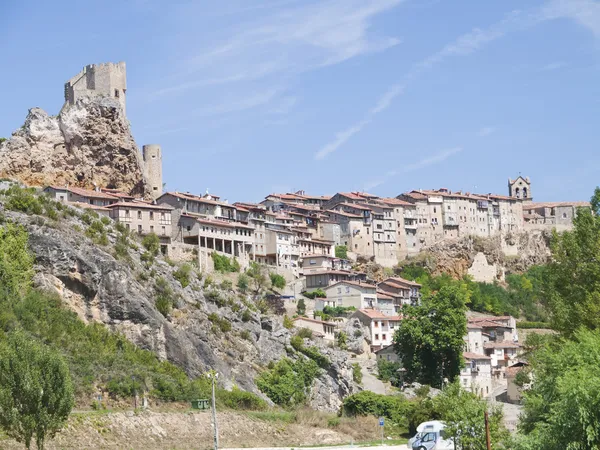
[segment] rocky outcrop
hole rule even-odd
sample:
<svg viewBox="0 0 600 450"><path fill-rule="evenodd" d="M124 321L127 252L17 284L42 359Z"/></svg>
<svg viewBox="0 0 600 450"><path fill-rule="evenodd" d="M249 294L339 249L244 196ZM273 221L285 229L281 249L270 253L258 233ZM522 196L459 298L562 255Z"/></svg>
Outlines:
<svg viewBox="0 0 600 450"><path fill-rule="evenodd" d="M132 136L129 124L117 102L111 98L82 99L73 105L66 105L58 116L51 116L39 108L31 108L23 126L13 133L11 137L0 145L0 176L15 179L31 186L60 185L70 185L88 188L96 186L117 188L135 195L146 196L149 191L144 176L143 165L140 153Z"/></svg>
<svg viewBox="0 0 600 450"><path fill-rule="evenodd" d="M531 231L522 233L484 238L471 236L439 242L427 248L421 253L410 261L414 262L428 268L433 275L449 274L455 278L460 278L469 273L477 281L488 282L503 281L505 273L521 273L533 266L547 263L550 257L550 252L549 248L551 233L546 231Z"/></svg>
<svg viewBox="0 0 600 450"><path fill-rule="evenodd" d="M109 234L110 245L103 247L96 245L75 229L87 227L76 218L63 219L51 226L43 224L44 220L5 210L6 217L22 224L28 229L30 246L35 256L35 283L38 287L58 293L68 306L76 312L82 320L101 322L113 330L121 333L141 348L153 351L161 357L185 369L190 376L196 376L210 369L218 371L226 389L236 385L243 389L260 394L254 382L255 378L267 365L289 355L290 331L283 327L282 318L253 312L248 320L244 321L242 313L246 308L233 292L221 292L222 298L229 298L226 306L219 306L204 295L203 283L196 276L184 290L173 276L174 268L159 257L149 271L140 261L142 250L130 250L131 261L127 263L115 259L111 253L116 237ZM323 371L314 384L310 399L311 405L317 409L334 411L338 410L342 398L356 390L347 353L322 345L322 351L331 362L329 369ZM163 278L174 293L176 307L167 319L155 308L156 283L159 278ZM224 333L208 319L212 313L231 323L232 330Z"/></svg>

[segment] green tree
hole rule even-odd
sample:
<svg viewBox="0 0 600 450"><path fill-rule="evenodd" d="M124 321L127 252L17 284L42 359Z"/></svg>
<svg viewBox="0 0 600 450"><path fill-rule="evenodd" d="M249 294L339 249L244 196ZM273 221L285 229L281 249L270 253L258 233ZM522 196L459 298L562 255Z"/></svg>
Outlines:
<svg viewBox="0 0 600 450"><path fill-rule="evenodd" d="M553 327L567 335L571 335L581 326L591 329L600 328L600 187L596 189L591 201L592 208L579 208L573 222L574 226L573 231L566 231L561 234L554 233L551 244L552 260L548 268L547 284L545 290L547 305L550 312Z"/></svg>
<svg viewBox="0 0 600 450"><path fill-rule="evenodd" d="M26 292L30 285L33 274L33 257L28 248L28 237L27 233L23 227L9 223L0 228L0 287L5 295L12 296L16 296L21 295Z"/></svg>
<svg viewBox="0 0 600 450"><path fill-rule="evenodd" d="M343 245L339 245L335 247L335 256L338 258L344 259L348 259L347 252L347 246Z"/></svg>
<svg viewBox="0 0 600 450"><path fill-rule="evenodd" d="M524 392L524 413L521 420L520 429L522 435L515 447L519 449L542 448L547 450L578 449L598 449L600 444L600 354L600 329L590 330L582 328L574 333L571 339L566 340L558 337L537 338L533 344L528 339L525 344L531 351L529 357L533 376L531 389Z"/></svg>
<svg viewBox="0 0 600 450"><path fill-rule="evenodd" d="M250 267L246 270L246 274L250 277L252 281L254 286L254 290L257 295L260 291L265 289L267 285L267 279L264 272L263 268L259 264L255 262L251 262Z"/></svg>
<svg viewBox="0 0 600 450"><path fill-rule="evenodd" d="M414 381L440 388L444 379L454 380L459 373L463 363L462 353L464 346L463 338L466 334L466 310L465 301L466 295L465 290L457 286L444 286L439 292L424 299L421 306L405 306L402 311L404 318L394 336L395 347L405 369L405 380L410 382Z"/></svg>
<svg viewBox="0 0 600 450"><path fill-rule="evenodd" d="M238 275L237 286L241 293L246 293L249 287L249 279L248 275L242 273Z"/></svg>
<svg viewBox="0 0 600 450"><path fill-rule="evenodd" d="M306 306L305 302L303 298L300 298L297 303L297 314L300 316L302 316L306 314Z"/></svg>
<svg viewBox="0 0 600 450"><path fill-rule="evenodd" d="M457 449L486 450L486 435L484 414L488 410L492 448L504 448L500 446L508 437L507 431L504 427L502 420L503 416L501 406L490 407L488 403L474 394L463 389L457 381L445 388L433 401L434 409L446 425L446 433L450 436L454 436ZM542 446L538 448L547 448Z"/></svg>
<svg viewBox="0 0 600 450"><path fill-rule="evenodd" d="M270 278L271 284L273 288L282 289L284 288L286 284L286 280L285 279L282 275L274 273L270 273Z"/></svg>
<svg viewBox="0 0 600 450"><path fill-rule="evenodd" d="M154 233L150 233L145 236L142 240L142 244L147 251L153 256L157 256L160 250L160 241L158 236Z"/></svg>
<svg viewBox="0 0 600 450"><path fill-rule="evenodd" d="M7 435L23 443L29 449L34 439L38 449L42 450L47 437L51 438L63 427L67 420L74 403L73 389L68 367L58 353L52 351L47 347L28 337L22 331L14 331L9 335L7 340L0 345L0 425Z"/></svg>

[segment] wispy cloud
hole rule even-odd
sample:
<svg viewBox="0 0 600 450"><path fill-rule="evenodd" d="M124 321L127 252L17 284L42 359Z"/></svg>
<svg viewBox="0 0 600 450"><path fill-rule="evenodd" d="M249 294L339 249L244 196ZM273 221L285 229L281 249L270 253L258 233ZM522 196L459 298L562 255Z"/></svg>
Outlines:
<svg viewBox="0 0 600 450"><path fill-rule="evenodd" d="M397 6L406 0L328 0L315 2L273 2L259 18L229 31L234 37L219 43L197 48L185 61L167 87L155 90L154 95L181 93L207 86L261 79L274 76L291 76L310 70L343 62L349 59L370 53L382 51L401 43L398 37L380 37L370 31L373 19L378 15ZM181 41L187 43L196 41L193 31L183 35ZM185 15L191 15L193 11L186 10ZM242 11L249 9L243 6Z"/></svg>
<svg viewBox="0 0 600 450"><path fill-rule="evenodd" d="M541 67L540 71L554 71L562 68L568 65L566 63L561 61L556 61L558 62L553 62L545 65Z"/></svg>
<svg viewBox="0 0 600 450"><path fill-rule="evenodd" d="M239 112L265 105L273 100L281 90L280 88L274 88L266 91L256 92L246 97L240 98L235 97L228 101L199 109L194 112L195 115L207 117Z"/></svg>
<svg viewBox="0 0 600 450"><path fill-rule="evenodd" d="M586 28L595 35L596 38L600 38L600 2L593 0L552 0L543 8L542 17L543 20L549 20L565 18L571 19Z"/></svg>
<svg viewBox="0 0 600 450"><path fill-rule="evenodd" d="M401 173L407 173L419 170L445 161L451 157L463 151L463 147L452 147L454 148L445 149L415 162L387 172L383 175L368 182L364 183L363 188L366 191L371 190L385 183L394 177Z"/></svg>
<svg viewBox="0 0 600 450"><path fill-rule="evenodd" d="M478 136L483 137L488 136L495 132L497 130L493 127L488 126L486 127L481 128L477 134Z"/></svg>
<svg viewBox="0 0 600 450"><path fill-rule="evenodd" d="M342 131L336 133L335 138L320 149L315 155L315 159L321 160L338 149L373 120L374 116L389 108L395 98L399 96L405 89L409 82L419 77L422 73L435 67L450 57L468 55L479 50L491 42L500 38L510 31L520 28L526 23L530 23L532 19L528 16L524 16L518 11L513 11L501 21L484 30L476 28L460 37L437 52L415 64L399 83L394 84L377 102L376 106L367 111L362 120Z"/></svg>

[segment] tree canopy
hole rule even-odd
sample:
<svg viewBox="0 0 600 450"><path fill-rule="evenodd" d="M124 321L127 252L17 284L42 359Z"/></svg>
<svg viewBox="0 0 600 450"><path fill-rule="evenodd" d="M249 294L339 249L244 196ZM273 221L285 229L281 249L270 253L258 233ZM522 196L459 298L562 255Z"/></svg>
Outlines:
<svg viewBox="0 0 600 450"><path fill-rule="evenodd" d="M402 311L404 318L394 336L395 347L405 369L405 380L410 382L415 381L437 387L441 387L445 378L451 381L458 375L463 364L463 359L462 355L464 344L463 338L467 332L466 309L465 303L466 297L465 289L455 286L444 286L440 291L425 298L420 306L405 306Z"/></svg>

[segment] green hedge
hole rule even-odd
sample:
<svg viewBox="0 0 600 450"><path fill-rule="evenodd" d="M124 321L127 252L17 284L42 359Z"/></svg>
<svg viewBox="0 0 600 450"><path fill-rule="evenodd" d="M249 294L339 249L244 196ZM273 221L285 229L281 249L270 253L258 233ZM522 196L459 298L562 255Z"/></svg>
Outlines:
<svg viewBox="0 0 600 450"><path fill-rule="evenodd" d="M521 321L520 322L516 322L516 327L520 329L552 329L551 324L546 322Z"/></svg>

